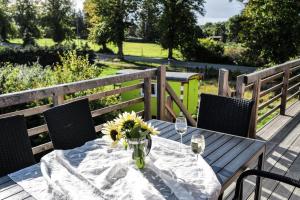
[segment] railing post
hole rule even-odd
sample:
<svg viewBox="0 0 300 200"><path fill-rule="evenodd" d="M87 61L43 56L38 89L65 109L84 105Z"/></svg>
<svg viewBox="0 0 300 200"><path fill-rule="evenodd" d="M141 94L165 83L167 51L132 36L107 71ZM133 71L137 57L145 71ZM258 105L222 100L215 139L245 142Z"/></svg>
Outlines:
<svg viewBox="0 0 300 200"><path fill-rule="evenodd" d="M161 120L164 120L165 112L165 98L166 80L166 68L165 66L161 66L158 68L157 81L157 118Z"/></svg>
<svg viewBox="0 0 300 200"><path fill-rule="evenodd" d="M283 84L282 91L281 100L280 113L281 115L285 115L287 99L287 93L289 82L290 71L289 67L286 67L284 70Z"/></svg>
<svg viewBox="0 0 300 200"><path fill-rule="evenodd" d="M228 79L229 75L229 71L225 69L221 69L219 70L218 87L218 95L221 96L230 96L229 86Z"/></svg>
<svg viewBox="0 0 300 200"><path fill-rule="evenodd" d="M151 111L151 78L145 78L144 81L144 120L147 121L151 119L152 118Z"/></svg>
<svg viewBox="0 0 300 200"><path fill-rule="evenodd" d="M54 94L53 97L53 105L56 106L64 103L64 95L58 95Z"/></svg>
<svg viewBox="0 0 300 200"><path fill-rule="evenodd" d="M260 96L261 84L261 79L259 79L254 82L253 90L252 99L254 102L253 108L250 121L249 133L249 137L252 138L256 138L256 129L257 125L258 111L259 100Z"/></svg>
<svg viewBox="0 0 300 200"><path fill-rule="evenodd" d="M244 97L245 87L244 79L245 75L240 75L237 77L236 86L236 97L238 98L242 98Z"/></svg>

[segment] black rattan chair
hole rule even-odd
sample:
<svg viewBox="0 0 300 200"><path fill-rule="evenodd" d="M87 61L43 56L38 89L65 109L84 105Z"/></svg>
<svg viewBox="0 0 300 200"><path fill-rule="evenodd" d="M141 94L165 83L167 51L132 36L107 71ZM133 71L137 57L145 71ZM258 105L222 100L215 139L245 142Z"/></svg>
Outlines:
<svg viewBox="0 0 300 200"><path fill-rule="evenodd" d="M96 139L96 134L89 106L88 99L80 100L66 104L57 106L50 109L44 112L45 119L48 126L49 134L53 144L54 149L70 149L81 146L88 141Z"/></svg>
<svg viewBox="0 0 300 200"><path fill-rule="evenodd" d="M264 171L256 170L247 170L241 174L237 181L235 193L233 200L242 200L243 192L243 181L245 177L252 176L252 175L264 178L270 179L281 182L300 188L300 181L287 177L280 175ZM256 195L258 195L257 193Z"/></svg>
<svg viewBox="0 0 300 200"><path fill-rule="evenodd" d="M201 94L201 98L198 115L197 127L210 130L217 131L239 136L248 137L251 114L254 102L253 101L234 98L220 96L209 94Z"/></svg>
<svg viewBox="0 0 300 200"><path fill-rule="evenodd" d="M34 156L33 155L25 121L24 116L16 116L0 119L0 177L18 170L29 166L35 164Z"/></svg>

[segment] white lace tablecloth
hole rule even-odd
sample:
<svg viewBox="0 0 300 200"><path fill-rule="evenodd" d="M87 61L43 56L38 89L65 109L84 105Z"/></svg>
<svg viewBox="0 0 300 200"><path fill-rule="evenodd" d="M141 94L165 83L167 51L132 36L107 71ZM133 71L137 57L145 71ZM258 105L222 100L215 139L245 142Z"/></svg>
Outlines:
<svg viewBox="0 0 300 200"><path fill-rule="evenodd" d="M179 143L158 137L153 137L152 149L149 155L146 159L146 167L142 170L138 170L131 160L131 151L125 151L121 145L112 149L110 143L103 139L98 139L91 141L80 147L70 150L56 150L48 154L41 159L41 163L21 170L15 173L9 174L10 178L21 186L26 191L38 200L57 199L72 199L77 200L87 199L91 200L96 199L129 199L144 200L175 199L186 199L190 200L194 199L213 200L218 198L221 186L216 176L211 168L201 156L197 159L188 146L179 148Z"/></svg>

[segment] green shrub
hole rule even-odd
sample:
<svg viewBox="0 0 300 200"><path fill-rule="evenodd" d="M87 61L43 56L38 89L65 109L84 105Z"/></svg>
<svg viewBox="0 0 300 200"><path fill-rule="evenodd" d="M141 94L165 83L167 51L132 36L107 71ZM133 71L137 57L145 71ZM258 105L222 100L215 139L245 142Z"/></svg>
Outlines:
<svg viewBox="0 0 300 200"><path fill-rule="evenodd" d="M31 64L35 62L37 62L43 66L52 65L57 64L55 63L60 63L60 55L64 53L65 52L72 50L74 47L71 45L66 46L62 46L56 45L58 46L48 47L41 47L29 46L22 48L6 48L1 50L0 53L0 63L7 62L17 64ZM89 61L93 62L95 56L93 52L89 50L85 49L81 49L83 50L76 50L78 55L88 55Z"/></svg>
<svg viewBox="0 0 300 200"><path fill-rule="evenodd" d="M181 48L181 52L185 59L195 61L211 63L213 63L233 64L233 63L229 58L224 56L224 47L223 43L215 41L211 39L206 38L204 39L199 39L198 43L191 43L186 46L182 47Z"/></svg>

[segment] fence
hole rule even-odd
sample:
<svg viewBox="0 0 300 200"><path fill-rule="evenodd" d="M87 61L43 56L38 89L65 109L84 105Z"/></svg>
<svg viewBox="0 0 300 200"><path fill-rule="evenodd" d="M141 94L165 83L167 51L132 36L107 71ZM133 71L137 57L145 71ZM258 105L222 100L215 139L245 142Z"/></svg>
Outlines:
<svg viewBox="0 0 300 200"><path fill-rule="evenodd" d="M254 100L254 107L251 119L250 131L249 136L254 138L256 133L257 124L271 115L278 111L281 115L285 115L287 107L287 103L296 97L299 99L300 73L299 74L300 66L300 59L281 64L273 67L258 71L248 74L244 74L237 77L235 90L232 91L229 86L228 79L228 70L220 70L219 75L219 95L228 96L234 96L240 98L245 98L245 94L247 90L252 90L252 100ZM271 106L271 109L259 116L258 113L272 104L277 104ZM270 97L266 100L262 99L267 96Z"/></svg>
<svg viewBox="0 0 300 200"><path fill-rule="evenodd" d="M163 66L157 69L151 69L130 74L120 75L116 75L77 82L70 83L43 88L24 91L0 95L0 108L1 112L0 117L1 118L17 115L24 115L26 118L38 115L42 117L42 113L53 106L54 106L84 98L88 98L90 102L114 95L120 94L124 92L135 90L143 88L144 92L144 96L143 96L113 105L91 111L93 119L111 112L122 109L135 104L144 102L144 109L137 113L143 116L145 120L151 119L151 81L157 81L158 89L157 102L158 119L165 120L168 114L175 117L174 113L168 103L170 101L174 101L178 106L186 117L189 123L195 126L196 122L189 113L165 79L166 75L166 68ZM87 90L124 82L133 80L141 80L141 83L106 91L104 91L66 100L66 95ZM7 108L22 104L29 104L33 102L51 98L51 103L20 110L15 110L6 112ZM28 136L31 137L41 134L47 134L48 129L46 123L41 124L28 128ZM35 155L51 149L53 148L51 141L34 147L31 149ZM102 128L102 124L95 125L95 129L98 133Z"/></svg>

